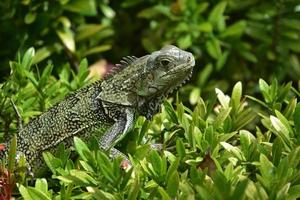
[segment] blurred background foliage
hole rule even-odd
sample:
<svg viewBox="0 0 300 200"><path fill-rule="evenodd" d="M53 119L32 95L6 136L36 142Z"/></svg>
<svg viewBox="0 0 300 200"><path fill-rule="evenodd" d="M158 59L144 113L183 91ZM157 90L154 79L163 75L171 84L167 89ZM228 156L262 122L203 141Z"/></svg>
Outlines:
<svg viewBox="0 0 300 200"><path fill-rule="evenodd" d="M64 67L68 64L73 70L78 71L80 60L87 57L90 63L96 62L100 59L104 59L111 63L118 63L121 57L127 55L133 55L140 56L158 49L167 44L174 44L193 53L197 60L197 65L192 82L195 87L191 87L192 93L199 94L217 87L225 91L233 86L236 81L243 81L246 90L253 94L257 91L257 81L259 77L270 81L274 76L281 82L291 80L297 81L300 76L300 4L299 0L273 0L269 1L249 0L208 0L204 1L194 0L161 1L157 0L142 1L138 0L112 1L104 0L50 0L46 1L28 0L1 0L0 5L0 44L0 65L1 81L4 81L9 74L9 60L14 60L18 58L18 51L22 54L32 45L36 50L36 55L32 63L46 62L42 66L46 66L47 62L53 63L54 67L53 73L57 76Z"/></svg>

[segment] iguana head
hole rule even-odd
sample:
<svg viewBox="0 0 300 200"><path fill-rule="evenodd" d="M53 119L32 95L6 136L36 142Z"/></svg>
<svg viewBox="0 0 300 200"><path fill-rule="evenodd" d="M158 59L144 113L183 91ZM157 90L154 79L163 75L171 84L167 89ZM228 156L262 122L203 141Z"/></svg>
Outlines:
<svg viewBox="0 0 300 200"><path fill-rule="evenodd" d="M141 113L149 118L156 112L162 100L169 94L184 83L191 75L195 61L193 55L174 46L169 45L164 47L160 50L139 58L133 57L125 57L121 62L122 69L102 82L102 91L98 98L105 102L127 106L136 107Z"/></svg>
<svg viewBox="0 0 300 200"><path fill-rule="evenodd" d="M147 60L144 67L143 75L143 79L139 83L137 89L137 95L147 98L146 99L163 94L166 94L171 92L180 85L191 76L192 70L195 63L193 55L174 46L168 45L158 51L154 52L148 56Z"/></svg>

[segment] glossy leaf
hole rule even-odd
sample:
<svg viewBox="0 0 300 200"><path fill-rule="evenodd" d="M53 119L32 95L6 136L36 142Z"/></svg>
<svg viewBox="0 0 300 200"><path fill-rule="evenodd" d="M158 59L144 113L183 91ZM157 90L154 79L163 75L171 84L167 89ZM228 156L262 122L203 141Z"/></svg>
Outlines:
<svg viewBox="0 0 300 200"><path fill-rule="evenodd" d="M64 9L74 12L79 13L83 15L90 16L95 16L97 13L97 9L95 0L71 0L73 1L69 1L64 7Z"/></svg>

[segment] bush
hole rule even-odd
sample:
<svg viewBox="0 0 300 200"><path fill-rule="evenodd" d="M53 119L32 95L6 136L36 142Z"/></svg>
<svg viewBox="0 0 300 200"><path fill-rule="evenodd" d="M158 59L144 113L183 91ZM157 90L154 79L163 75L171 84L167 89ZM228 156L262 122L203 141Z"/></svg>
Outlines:
<svg viewBox="0 0 300 200"><path fill-rule="evenodd" d="M291 83L280 85L275 79L270 85L260 78L259 87L261 98L243 94L243 86L241 82L236 83L230 96L223 93L220 89L216 89L209 99L204 100L199 96L195 96L197 104L191 109L183 105L178 96L175 100L165 101L162 112L156 115L151 122L140 116L135 127L124 140L122 146L129 145L127 151L134 166L126 170L120 168L121 158L110 161L107 155L99 149L96 138L92 138L87 144L77 137L74 138L74 146L78 159L70 159L70 149L65 149L64 145L59 145L56 155L45 151L43 157L53 176L36 179L34 187L28 184L29 177L17 176L19 195L26 199L67 199L71 198L120 199L152 199L156 198L169 199L173 198L182 199L295 199L300 197L299 189L300 185L299 173L300 151L299 145L300 141L300 124L298 119L300 114L299 91L292 87ZM72 71L67 68L60 74L60 79L56 80L51 74L51 65L47 66L39 77L32 71L31 64L34 57L34 50L30 48L18 62L11 62L12 75L2 87L1 94L1 105L5 106L1 115L1 130L5 130L5 125L10 121L9 127L16 127L16 118L7 99L11 98L16 104L21 116L27 119L42 111L70 91L87 83L86 60L81 63L78 75L71 75ZM163 150L160 152L150 149L149 142L157 143L163 142ZM28 93L39 97L32 100L23 96ZM1 169L1 181L5 183L5 170ZM12 173L14 164L11 163L9 168ZM7 133L16 131L11 128Z"/></svg>
<svg viewBox="0 0 300 200"><path fill-rule="evenodd" d="M242 2L238 0L230 1L201 1L193 0L173 1L169 0L163 1L152 0L147 2L131 0L111 2L98 0L88 0L32 1L28 0L15 2L6 0L0 3L0 9L3 14L0 18L0 41L2 45L0 56L1 74L9 72L8 61L17 58L17 49L22 53L32 46L38 51L34 61L36 63L50 59L54 64L56 73L67 61L76 72L80 60L87 56L91 63L104 56L110 62L117 63L122 56L131 55L141 56L148 52L159 49L165 44L175 44L181 48L191 50L196 57L198 65L192 83L205 92L217 87L227 91L238 81L243 81L247 92L254 93L256 84L259 78L271 81L274 76L280 82L292 80L297 81L300 76L299 54L300 50L299 33L300 22L299 17L299 4L298 0L282 1L263 1L249 0Z"/></svg>
<svg viewBox="0 0 300 200"><path fill-rule="evenodd" d="M293 199L300 198L299 146L300 121L299 89L300 65L299 2L295 0L283 1L261 1L253 0L211 1L183 0L149 1L127 0L123 1L81 0L36 1L32 0L15 1L3 0L0 4L0 43L0 74L0 140L4 137L12 138L11 150L7 165L0 163L0 198L8 198L13 194L18 199L81 199L85 198L106 199ZM110 161L106 153L100 150L94 137L86 143L74 137L74 148L67 149L62 145L58 146L56 153L45 152L43 156L51 175L35 179L34 184L24 171L24 158L15 164L15 139L11 136L18 131L21 116L25 124L30 120L61 100L69 93L94 81L89 75L88 64L104 58L110 63L117 63L123 55L141 56L158 49L166 44L174 44L193 53L197 64L191 82L165 102L161 113L157 114L151 122L140 117L132 131L118 144L118 148L129 154L133 167L126 170L120 169L121 159ZM163 151L153 151L148 143L163 143ZM70 158L71 151L77 155L77 159Z"/></svg>
<svg viewBox="0 0 300 200"><path fill-rule="evenodd" d="M103 1L86 0L34 1L29 0L19 1L12 1L6 0L0 3L0 10L2 14L0 18L0 24L1 28L0 35L0 40L2 45L1 54L4 59L1 59L0 65L3 66L2 71L7 73L8 60L17 57L16 52L24 53L29 47L34 46L36 50L36 55L33 61L34 64L50 58L53 63L59 68L67 62L74 70L78 70L80 60L87 56L99 53L110 49L112 44L110 40L115 31L111 28L112 19L116 13Z"/></svg>

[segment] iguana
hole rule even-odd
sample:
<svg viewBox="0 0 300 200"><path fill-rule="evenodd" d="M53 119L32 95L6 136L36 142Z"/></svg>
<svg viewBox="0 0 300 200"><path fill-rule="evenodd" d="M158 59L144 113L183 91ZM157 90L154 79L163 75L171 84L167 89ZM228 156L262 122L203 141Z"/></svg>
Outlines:
<svg viewBox="0 0 300 200"><path fill-rule="evenodd" d="M121 136L128 132L133 126L138 116L142 115L149 119L159 111L162 101L173 91L182 85L191 75L195 63L193 55L174 46L168 45L160 50L139 58L132 56L127 56L121 60L117 71L103 80L97 81L71 94L59 103L28 123L22 130L17 133L17 157L24 153L27 162L33 173L43 165L42 152L54 149L59 143L63 142L68 146L72 145L73 137L76 136L87 138L96 130L101 133L99 140L100 147L105 150L110 150L111 155L122 154L113 147ZM4 151L0 151L0 159L7 153L7 147Z"/></svg>

